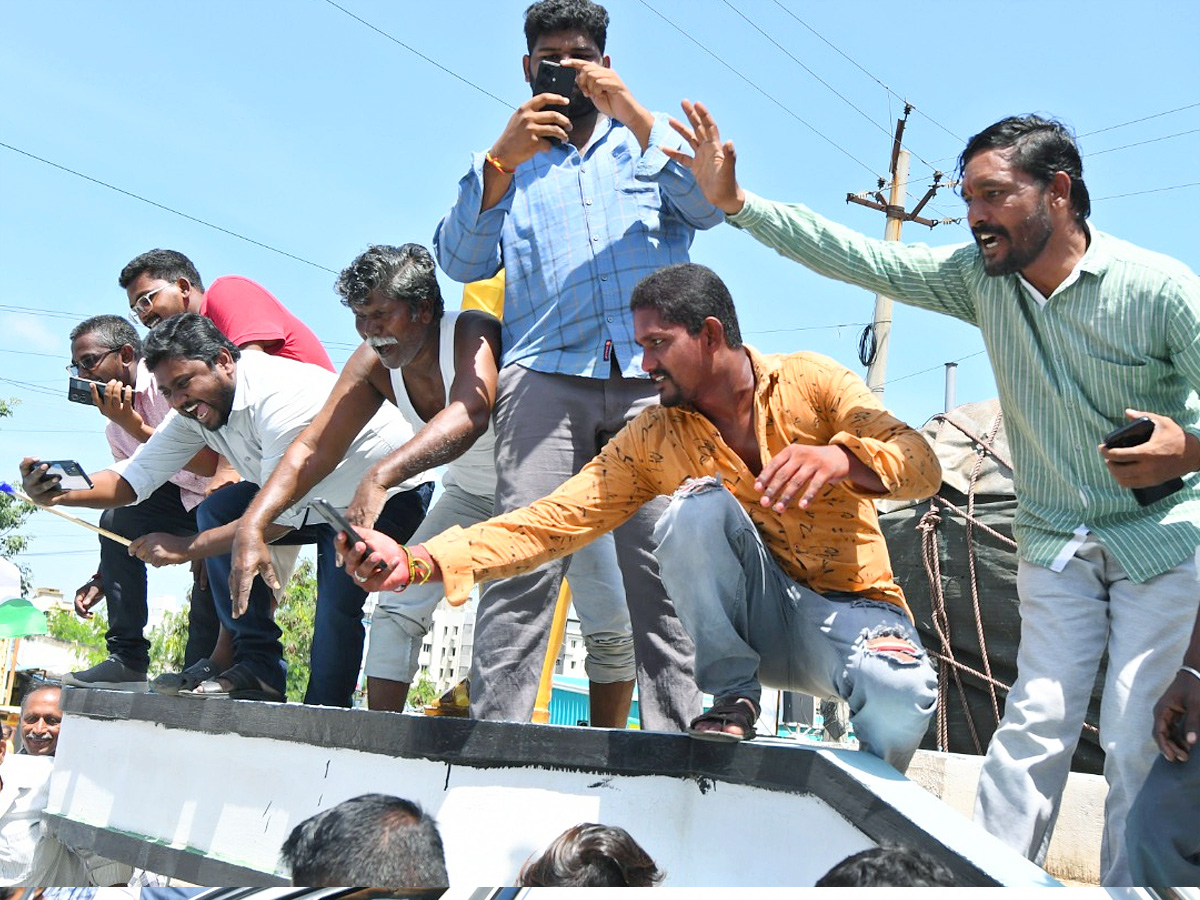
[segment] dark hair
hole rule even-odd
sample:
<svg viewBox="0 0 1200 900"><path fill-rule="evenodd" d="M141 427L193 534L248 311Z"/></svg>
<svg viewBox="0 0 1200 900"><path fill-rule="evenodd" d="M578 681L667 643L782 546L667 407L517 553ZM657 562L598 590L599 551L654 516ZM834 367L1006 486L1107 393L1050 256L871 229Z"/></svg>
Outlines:
<svg viewBox="0 0 1200 900"><path fill-rule="evenodd" d="M235 361L240 357L240 351L207 317L194 313L184 313L164 319L151 329L144 343L144 362L151 371L166 359L191 359L203 361L211 368L215 366L222 348L227 350Z"/></svg>
<svg viewBox="0 0 1200 900"><path fill-rule="evenodd" d="M957 886L953 874L947 867L926 853L904 846L880 846L850 856L836 865L816 882L816 887L880 887L919 886L924 887Z"/></svg>
<svg viewBox="0 0 1200 900"><path fill-rule="evenodd" d="M187 279L196 289L203 291L204 287L200 275L191 261L184 255L176 251L163 249L155 249L137 256L122 269L118 279L119 285L122 289L127 289L142 273L148 273L151 277L173 282L182 277Z"/></svg>
<svg viewBox="0 0 1200 900"><path fill-rule="evenodd" d="M26 712L28 703L31 698L37 694L49 690L59 690L61 695L61 685L57 683L44 681L36 681L27 689L22 697L20 707L20 714L22 721Z"/></svg>
<svg viewBox="0 0 1200 900"><path fill-rule="evenodd" d="M623 828L589 823L582 823L566 830L535 860L529 862L523 867L518 880L519 886L608 886L653 887L660 883L665 875L641 846Z"/></svg>
<svg viewBox="0 0 1200 900"><path fill-rule="evenodd" d="M1008 160L1019 170L1027 174L1044 186L1050 183L1057 172L1063 172L1071 178L1070 200L1077 219L1081 224L1090 214L1090 196L1083 179L1083 166L1080 152L1074 136L1066 125L1058 120L1043 118L1034 114L1011 116L997 122L970 138L958 161L958 170L961 177L967 164L976 154L989 150L1012 150Z"/></svg>
<svg viewBox="0 0 1200 900"><path fill-rule="evenodd" d="M99 343L107 349L116 350L127 344L133 348L135 360L142 357L142 341L136 330L127 318L120 316L105 314L86 319L73 328L68 338L72 343L82 336L94 334Z"/></svg>
<svg viewBox="0 0 1200 900"><path fill-rule="evenodd" d="M309 818L294 828L281 849L282 858L291 870L293 885L318 886L370 885L397 888L444 888L448 886L442 842L435 823L417 804L397 797L375 793L359 796Z"/></svg>
<svg viewBox="0 0 1200 900"><path fill-rule="evenodd" d="M603 55L609 18L605 8L589 0L541 0L526 8L524 29L529 53L540 35L569 30L579 30L588 35Z"/></svg>
<svg viewBox="0 0 1200 900"><path fill-rule="evenodd" d="M684 325L690 335L699 334L707 317L716 317L724 327L727 347L734 349L741 347L742 341L737 317L732 298L725 284L710 268L694 263L682 263L663 268L645 277L634 287L630 304L631 311L646 308L655 309L666 323Z"/></svg>
<svg viewBox="0 0 1200 900"><path fill-rule="evenodd" d="M436 266L430 253L423 245L408 243L401 246L375 245L368 248L340 273L335 288L344 305L352 308L366 304L370 291L379 290L391 300L408 304L414 315L419 311L421 300L427 301L435 321L440 319L444 311L444 303L436 275Z"/></svg>

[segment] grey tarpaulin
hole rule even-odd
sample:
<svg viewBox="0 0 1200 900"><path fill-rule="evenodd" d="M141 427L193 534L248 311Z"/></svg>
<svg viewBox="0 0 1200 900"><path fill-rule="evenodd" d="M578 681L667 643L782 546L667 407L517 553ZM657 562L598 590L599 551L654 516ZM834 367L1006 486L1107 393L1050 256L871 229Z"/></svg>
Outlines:
<svg viewBox="0 0 1200 900"><path fill-rule="evenodd" d="M962 405L929 421L921 430L933 446L943 467L943 486L933 499L916 502L880 502L880 520L890 551L895 575L905 592L924 643L939 670L942 695L939 715L922 747L971 754L984 751L997 724L996 707L1002 715L1006 689L1014 680L1020 621L1015 583L1017 557L1012 545L1012 521L1016 506L1011 477L1010 455L997 400ZM1104 758L1094 729L1085 727L1073 764L1074 771L1101 773ZM1087 722L1097 722L1103 667L1094 690ZM973 546L978 616L973 595L970 550ZM930 568L938 577L941 592L931 589ZM987 670L996 686L994 706ZM973 524L965 517L973 501ZM986 654L981 651L979 629L983 632Z"/></svg>

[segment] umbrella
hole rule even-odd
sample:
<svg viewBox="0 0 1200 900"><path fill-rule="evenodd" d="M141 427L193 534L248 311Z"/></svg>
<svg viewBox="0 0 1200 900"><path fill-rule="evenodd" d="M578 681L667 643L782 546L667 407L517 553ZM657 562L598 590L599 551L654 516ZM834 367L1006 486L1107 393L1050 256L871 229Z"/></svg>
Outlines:
<svg viewBox="0 0 1200 900"><path fill-rule="evenodd" d="M30 635L47 633L47 617L28 600L21 598L16 598L0 603L0 639L9 638L18 638Z"/></svg>
<svg viewBox="0 0 1200 900"><path fill-rule="evenodd" d="M21 598L20 580L20 572L15 564L8 560L0 558L0 601L0 639L23 637L29 635L47 633L47 620L45 615L28 600Z"/></svg>

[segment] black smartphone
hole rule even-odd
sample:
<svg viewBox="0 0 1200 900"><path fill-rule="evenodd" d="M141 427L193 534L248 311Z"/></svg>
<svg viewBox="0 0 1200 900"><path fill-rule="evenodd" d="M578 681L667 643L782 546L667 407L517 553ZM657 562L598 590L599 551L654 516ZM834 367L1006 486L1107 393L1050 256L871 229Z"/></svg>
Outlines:
<svg viewBox="0 0 1200 900"><path fill-rule="evenodd" d="M95 405L91 389L91 385L96 385L101 392L106 387L103 383L73 376L69 376L68 401L89 405Z"/></svg>
<svg viewBox="0 0 1200 900"><path fill-rule="evenodd" d="M563 66L551 60L544 60L539 63L532 84L532 91L534 96L544 93L551 93L560 95L569 101L574 93L577 71L572 68ZM552 138L547 138L553 145L561 144L560 140Z"/></svg>
<svg viewBox="0 0 1200 900"><path fill-rule="evenodd" d="M1104 446L1109 449L1134 447L1146 443L1150 438L1154 430L1154 422L1147 417L1141 416L1112 431L1104 439ZM1184 485L1183 479L1177 477L1161 484L1150 487L1132 489L1133 495L1140 506L1148 506L1182 489Z"/></svg>
<svg viewBox="0 0 1200 900"><path fill-rule="evenodd" d="M1150 438L1154 429L1154 422L1147 417L1143 416L1122 425L1105 436L1103 443L1107 449L1125 448L1137 446L1146 443Z"/></svg>
<svg viewBox="0 0 1200 900"><path fill-rule="evenodd" d="M327 523L336 529L346 534L351 545L361 542L366 545L366 551L368 555L373 552L373 548L358 533L348 521L342 513L325 500L321 498L313 498L310 504Z"/></svg>
<svg viewBox="0 0 1200 900"><path fill-rule="evenodd" d="M73 460L47 460L40 463L49 467L41 479L43 480L55 476L59 478L58 487L63 490L83 490L92 489L94 485L81 465Z"/></svg>

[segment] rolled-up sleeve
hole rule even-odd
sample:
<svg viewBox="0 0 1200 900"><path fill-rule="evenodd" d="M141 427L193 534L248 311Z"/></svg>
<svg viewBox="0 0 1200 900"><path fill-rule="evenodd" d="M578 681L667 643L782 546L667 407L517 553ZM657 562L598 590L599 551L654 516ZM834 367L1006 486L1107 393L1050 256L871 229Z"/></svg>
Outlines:
<svg viewBox="0 0 1200 900"><path fill-rule="evenodd" d="M199 427L171 412L163 421L147 442L139 447L131 457L117 462L107 468L123 478L133 488L139 504L147 499L154 491L187 465L199 451L209 445L198 431Z"/></svg>

